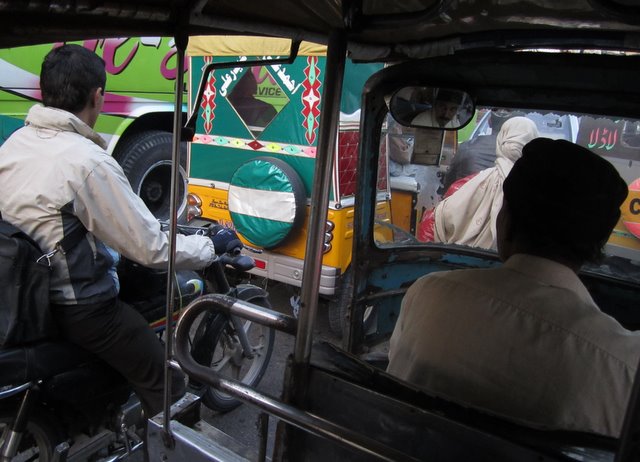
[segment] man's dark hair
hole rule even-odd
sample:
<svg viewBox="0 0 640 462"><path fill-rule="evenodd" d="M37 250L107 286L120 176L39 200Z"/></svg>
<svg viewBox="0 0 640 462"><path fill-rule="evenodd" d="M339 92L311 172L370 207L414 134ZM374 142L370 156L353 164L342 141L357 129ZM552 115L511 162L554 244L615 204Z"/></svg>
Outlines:
<svg viewBox="0 0 640 462"><path fill-rule="evenodd" d="M81 46L71 44L55 48L46 55L42 64L40 78L40 86L44 105L61 109L74 113L81 111L89 101L92 91L98 88L104 89L106 81L105 63L101 58L91 51Z"/></svg>
<svg viewBox="0 0 640 462"><path fill-rule="evenodd" d="M620 207L628 193L627 185L609 162L585 148L564 140L553 140L546 138L536 138L523 147L523 156L517 160L503 184L504 197L513 222L514 232L521 238L526 239L530 252L547 257L559 257L580 265L586 262L595 261L602 257L602 249L620 216Z"/></svg>

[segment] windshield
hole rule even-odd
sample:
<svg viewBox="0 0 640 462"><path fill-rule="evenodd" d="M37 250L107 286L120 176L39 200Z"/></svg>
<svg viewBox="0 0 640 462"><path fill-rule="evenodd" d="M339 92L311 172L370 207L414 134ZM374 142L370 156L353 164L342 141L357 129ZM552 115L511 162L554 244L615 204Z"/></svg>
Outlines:
<svg viewBox="0 0 640 462"><path fill-rule="evenodd" d="M505 121L515 117L524 117L534 123L536 133L529 134L525 141L537 136L571 141L590 149L610 162L629 186L629 194L621 209L621 216L604 249L605 258L597 264L588 265L582 270L640 283L640 120L605 117L598 115L534 110L526 108L478 107L470 124L455 133L456 140L448 144L438 130L401 126L389 115L382 127L380 155L388 157L391 195L391 220L379 220L374 230L378 247L444 245L452 248L496 253L495 230L496 211L482 203L477 184L482 184L481 177L499 166L508 172L516 159L496 160L503 157L496 145L499 132ZM424 156L416 153L416 139L425 138L424 132L431 139L436 139L439 150L427 163ZM449 224L444 221L456 219L456 233L445 229ZM575 232L580 233L580 223L575 223ZM449 205L437 207L446 199ZM501 196L501 188L495 194Z"/></svg>

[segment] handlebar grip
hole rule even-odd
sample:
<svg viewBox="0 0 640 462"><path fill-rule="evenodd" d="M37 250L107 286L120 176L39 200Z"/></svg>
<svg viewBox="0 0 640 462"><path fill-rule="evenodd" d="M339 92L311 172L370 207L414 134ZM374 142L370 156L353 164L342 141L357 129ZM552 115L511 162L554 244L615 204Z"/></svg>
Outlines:
<svg viewBox="0 0 640 462"><path fill-rule="evenodd" d="M229 253L226 253L218 257L218 262L223 265L227 265L237 270L245 272L255 267L255 260L248 256L240 254L233 256Z"/></svg>

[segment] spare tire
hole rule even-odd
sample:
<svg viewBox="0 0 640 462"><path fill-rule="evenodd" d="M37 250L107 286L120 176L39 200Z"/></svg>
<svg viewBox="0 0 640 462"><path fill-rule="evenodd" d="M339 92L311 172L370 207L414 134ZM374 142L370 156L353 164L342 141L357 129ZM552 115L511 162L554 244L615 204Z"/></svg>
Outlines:
<svg viewBox="0 0 640 462"><path fill-rule="evenodd" d="M303 225L306 212L306 191L303 183L296 171L287 163L279 159L271 157L258 157L241 165L234 173L230 182L228 197L229 211L236 231L253 245L267 249L274 249L286 243Z"/></svg>

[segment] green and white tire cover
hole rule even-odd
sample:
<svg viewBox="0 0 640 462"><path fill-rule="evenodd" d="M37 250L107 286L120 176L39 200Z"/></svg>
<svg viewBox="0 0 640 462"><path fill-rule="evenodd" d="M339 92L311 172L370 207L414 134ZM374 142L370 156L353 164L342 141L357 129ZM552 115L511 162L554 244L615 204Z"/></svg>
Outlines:
<svg viewBox="0 0 640 462"><path fill-rule="evenodd" d="M270 157L258 157L240 166L234 173L230 182L228 197L229 210L236 231L254 245L268 249L272 249L281 245L300 228L305 217L306 195L304 185L295 170L284 161Z"/></svg>

